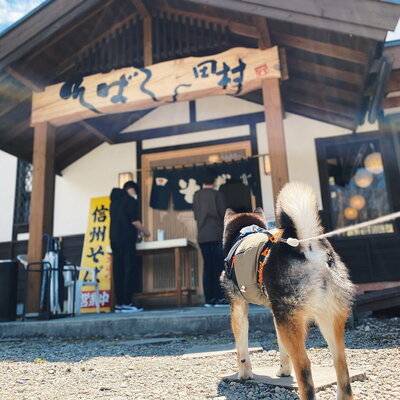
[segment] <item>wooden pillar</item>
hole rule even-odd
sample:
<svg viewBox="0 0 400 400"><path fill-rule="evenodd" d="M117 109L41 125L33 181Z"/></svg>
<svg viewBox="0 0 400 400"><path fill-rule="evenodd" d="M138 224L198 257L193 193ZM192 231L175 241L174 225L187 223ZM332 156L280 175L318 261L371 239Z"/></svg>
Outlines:
<svg viewBox="0 0 400 400"><path fill-rule="evenodd" d="M144 0L132 0L133 3L137 11L143 19L143 31L144 65L145 67L153 64L153 57L152 34L152 18L151 14L143 1Z"/></svg>
<svg viewBox="0 0 400 400"><path fill-rule="evenodd" d="M29 228L29 234L28 257L29 262L41 261L43 254L43 244L42 235L45 233L53 234L54 190L55 182L54 163L55 141L54 128L49 123L45 122L34 126L33 170ZM31 273L29 277L27 297L27 312L36 312L40 309L38 304L41 278L40 273Z"/></svg>
<svg viewBox="0 0 400 400"><path fill-rule="evenodd" d="M144 65L145 67L153 64L153 55L152 34L152 20L150 15L144 18L143 23L143 27L144 49Z"/></svg>
<svg viewBox="0 0 400 400"><path fill-rule="evenodd" d="M285 143L283 120L282 118L283 112L280 89L279 79L267 79L262 81L262 88L265 111L265 118L266 122L269 152L271 167L271 173L274 203L280 190L289 180L288 173L287 159Z"/></svg>
<svg viewBox="0 0 400 400"><path fill-rule="evenodd" d="M279 79L262 80L262 87L267 133L271 171L274 205L276 201L277 196L282 187L289 181L288 174L287 159L285 143L283 121L284 111L282 104L280 89L280 83ZM260 49L270 48L272 44L267 21L264 17L257 17L254 24L257 26L260 36L258 45ZM281 62L281 72L283 71L282 77L287 79L286 62ZM285 53L280 52L280 59L283 55L285 59Z"/></svg>

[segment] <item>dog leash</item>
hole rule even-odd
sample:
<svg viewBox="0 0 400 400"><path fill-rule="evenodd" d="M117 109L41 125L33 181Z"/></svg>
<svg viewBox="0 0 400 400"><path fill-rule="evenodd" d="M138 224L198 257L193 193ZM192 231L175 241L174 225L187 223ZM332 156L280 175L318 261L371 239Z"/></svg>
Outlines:
<svg viewBox="0 0 400 400"><path fill-rule="evenodd" d="M400 217L400 211L398 212L392 213L375 219L350 226L344 228L340 228L330 232L316 236L300 240L296 238L289 238L285 239L281 238L278 239L279 241L287 244L293 247L298 247L301 243L309 241L316 240L333 236L341 234L351 230L356 229L362 228L381 223L394 220Z"/></svg>

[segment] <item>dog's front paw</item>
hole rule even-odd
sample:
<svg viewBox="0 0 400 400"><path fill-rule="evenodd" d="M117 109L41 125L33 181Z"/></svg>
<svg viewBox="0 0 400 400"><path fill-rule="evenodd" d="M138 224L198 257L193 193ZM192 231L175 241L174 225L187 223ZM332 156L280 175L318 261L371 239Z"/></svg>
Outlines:
<svg viewBox="0 0 400 400"><path fill-rule="evenodd" d="M239 370L237 375L237 379L240 380L246 380L253 379L253 374L251 368L244 368L246 369Z"/></svg>
<svg viewBox="0 0 400 400"><path fill-rule="evenodd" d="M276 372L276 376L281 377L287 377L291 375L291 367L289 363L289 365L285 365L281 364L278 368Z"/></svg>

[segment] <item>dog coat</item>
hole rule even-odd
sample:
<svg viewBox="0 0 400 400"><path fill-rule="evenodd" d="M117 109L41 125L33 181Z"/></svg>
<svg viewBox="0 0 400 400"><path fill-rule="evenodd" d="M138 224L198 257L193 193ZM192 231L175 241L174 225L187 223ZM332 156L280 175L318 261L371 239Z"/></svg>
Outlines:
<svg viewBox="0 0 400 400"><path fill-rule="evenodd" d="M241 234L237 239L225 260L227 266L229 265L231 272L234 271L239 289L247 302L269 307L269 301L266 293L263 288L263 270L268 258L269 250L282 234L283 230L275 229L268 231L255 225L241 229Z"/></svg>

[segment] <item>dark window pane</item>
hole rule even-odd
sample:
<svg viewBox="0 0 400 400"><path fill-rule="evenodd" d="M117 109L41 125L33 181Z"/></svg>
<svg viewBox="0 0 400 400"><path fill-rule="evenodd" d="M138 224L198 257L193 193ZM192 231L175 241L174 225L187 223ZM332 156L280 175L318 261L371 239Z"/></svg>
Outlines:
<svg viewBox="0 0 400 400"><path fill-rule="evenodd" d="M326 149L326 160L328 173L331 208L331 221L333 229L345 227L376 218L390 213L384 167L378 140L365 140L352 143L328 145ZM347 236L364 235L386 233L394 233L393 223L383 223L360 229L350 231L345 234Z"/></svg>
<svg viewBox="0 0 400 400"><path fill-rule="evenodd" d="M30 200L31 196L32 186L32 175L33 169L32 164L26 162L21 160L18 160L17 178L16 187L15 209L14 214L14 225L24 225L29 223Z"/></svg>

